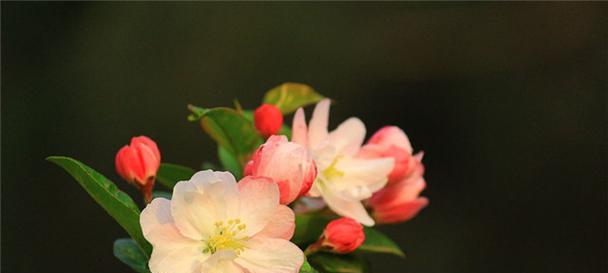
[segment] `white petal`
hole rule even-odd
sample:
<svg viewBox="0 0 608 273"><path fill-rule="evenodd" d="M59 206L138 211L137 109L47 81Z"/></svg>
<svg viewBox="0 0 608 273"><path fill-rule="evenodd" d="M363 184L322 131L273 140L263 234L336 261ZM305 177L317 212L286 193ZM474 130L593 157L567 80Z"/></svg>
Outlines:
<svg viewBox="0 0 608 273"><path fill-rule="evenodd" d="M246 249L235 261L251 273L297 273L304 261L304 256L302 250L292 243L286 240L260 237L256 236L249 241Z"/></svg>
<svg viewBox="0 0 608 273"><path fill-rule="evenodd" d="M352 194L352 197L361 200L371 197L371 194L379 190L385 186L388 180L388 176L393 169L394 159L390 158L367 159L346 157L337 162L336 167L344 173L344 176L334 178L330 181L328 181L329 185L341 191L346 191ZM361 187L366 189L356 189Z"/></svg>
<svg viewBox="0 0 608 273"><path fill-rule="evenodd" d="M342 123L333 131L329 135L331 145L336 148L336 149L339 154L354 155L357 153L363 143L365 137L366 131L365 126L361 120L353 117L348 119Z"/></svg>
<svg viewBox="0 0 608 273"><path fill-rule="evenodd" d="M207 236L215 229L214 223L218 221L234 218L238 215L239 203L239 194L237 186L233 176L226 172L201 171L197 173L187 182L178 182L174 188L171 204L171 213L177 226L182 234L193 239L199 240Z"/></svg>
<svg viewBox="0 0 608 273"><path fill-rule="evenodd" d="M331 188L327 187L326 183L319 183L318 189L320 190L324 200L331 209L338 214L342 216L348 217L356 220L360 223L367 226L374 226L374 221L369 215L359 200L355 199L351 199L343 195L338 192L334 192Z"/></svg>
<svg viewBox="0 0 608 273"><path fill-rule="evenodd" d="M236 264L233 260L237 257L234 251L225 250L223 251L219 251L214 254L202 264L200 272L207 273L242 273L246 272L240 265Z"/></svg>
<svg viewBox="0 0 608 273"><path fill-rule="evenodd" d="M328 124L330 103L330 99L324 99L317 104L313 112L313 114L309 124L308 143L308 147L314 147L323 141L328 135Z"/></svg>
<svg viewBox="0 0 608 273"><path fill-rule="evenodd" d="M155 198L142 212L140 218L140 222L144 236L153 246L153 251L149 263L149 267L153 273L171 272L180 273L191 273L198 265L198 261L205 258L205 255L201 253L201 242L193 240L182 235L174 224L170 211L170 201L162 198Z"/></svg>
<svg viewBox="0 0 608 273"><path fill-rule="evenodd" d="M149 263L149 268L152 273L198 273L202 262L206 259L207 256L201 252L200 242L196 242L195 244L191 244L180 247L154 246L152 254Z"/></svg>
<svg viewBox="0 0 608 273"><path fill-rule="evenodd" d="M295 215L293 211L288 207L284 205L279 205L274 215L268 224L264 228L264 229L255 236L260 236L272 238L278 238L287 240L291 239L294 233L295 227Z"/></svg>
<svg viewBox="0 0 608 273"><path fill-rule="evenodd" d="M240 218L246 226L245 232L247 236L251 236L259 232L269 223L276 212L279 205L279 190L277 184L270 179L265 177L253 177L249 176L242 179L238 184L240 192Z"/></svg>
<svg viewBox="0 0 608 273"><path fill-rule="evenodd" d="M307 143L307 134L308 136L307 126L305 120L305 116L303 108L299 108L296 112L293 119L292 126L292 142L294 142L302 145L306 147Z"/></svg>

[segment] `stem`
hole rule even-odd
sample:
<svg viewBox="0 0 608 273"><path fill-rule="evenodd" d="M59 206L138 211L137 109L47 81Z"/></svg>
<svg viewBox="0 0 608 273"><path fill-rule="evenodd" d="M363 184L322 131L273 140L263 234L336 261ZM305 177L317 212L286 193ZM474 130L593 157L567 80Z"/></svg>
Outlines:
<svg viewBox="0 0 608 273"><path fill-rule="evenodd" d="M318 251L322 248L323 238L320 238L318 241L310 245L305 249L304 254L307 256L311 256L309 255L313 254Z"/></svg>
<svg viewBox="0 0 608 273"><path fill-rule="evenodd" d="M155 177L150 177L144 187L141 188L141 190L145 204L149 204L152 200L153 198L153 194L152 194L155 182Z"/></svg>

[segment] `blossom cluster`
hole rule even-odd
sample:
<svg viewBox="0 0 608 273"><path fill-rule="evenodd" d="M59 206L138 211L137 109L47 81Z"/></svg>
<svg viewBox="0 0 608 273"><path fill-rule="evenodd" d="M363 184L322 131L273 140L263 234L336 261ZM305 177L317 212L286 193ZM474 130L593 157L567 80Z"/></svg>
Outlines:
<svg viewBox="0 0 608 273"><path fill-rule="evenodd" d="M425 187L423 152L415 153L406 134L397 126L386 126L378 130L365 142L366 128L360 119L353 117L347 119L333 130L329 130L330 100L307 90L291 91L282 86L279 101L271 99L247 115L238 105L236 110L193 109L206 132L219 143L222 162L226 171L208 170L195 171L172 184L172 192L162 197L153 198L156 180L162 177L161 153L155 141L145 136L135 137L115 155L115 169L120 176L141 191L147 205L139 217L141 234L153 247L145 268L153 273L240 272L263 273L292 273L308 270L316 272L306 261L323 253L346 255L373 243L365 238L375 224L399 223L409 220L428 204L428 199L419 195ZM301 234L306 227L297 225L296 219L309 219L305 217L324 219L322 229L313 234L312 241ZM242 133L232 145L226 145L230 132L248 125L254 130ZM242 148L252 134L264 141L254 144L249 152ZM317 103L307 123L303 107L312 102ZM294 112L291 127L283 123L284 115ZM220 133L213 131L224 125Z"/></svg>

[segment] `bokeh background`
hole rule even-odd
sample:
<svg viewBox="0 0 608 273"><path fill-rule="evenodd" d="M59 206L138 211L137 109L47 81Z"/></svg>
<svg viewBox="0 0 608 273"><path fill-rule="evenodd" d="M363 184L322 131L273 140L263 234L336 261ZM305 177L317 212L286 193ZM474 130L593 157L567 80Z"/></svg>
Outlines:
<svg viewBox="0 0 608 273"><path fill-rule="evenodd" d="M607 272L607 122L608 6L604 3L142 3L34 3L2 2L1 46L2 50L2 271L7 272L131 272L112 256L112 240L126 235L63 170L43 160L47 155L68 155L79 159L119 182L113 168L114 153L134 135L145 134L158 141L165 161L197 167L204 160L215 159L215 145L197 126L186 121L188 103L204 106L230 106L237 97L246 108L256 107L265 91L285 81L305 82L336 101L331 116L332 127L353 114L363 119L370 134L385 124L398 125L408 133L416 150L424 150L430 206L412 221L399 225L380 227L401 245L409 257L373 256L372 272L464 273L481 272ZM119 187L136 196L129 186L121 182Z"/></svg>

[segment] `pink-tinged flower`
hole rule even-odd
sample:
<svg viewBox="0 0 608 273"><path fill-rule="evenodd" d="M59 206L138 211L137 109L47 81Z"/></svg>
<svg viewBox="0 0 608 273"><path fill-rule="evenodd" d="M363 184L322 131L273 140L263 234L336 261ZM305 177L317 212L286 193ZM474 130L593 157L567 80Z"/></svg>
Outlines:
<svg viewBox="0 0 608 273"><path fill-rule="evenodd" d="M293 141L307 147L312 155L318 170L317 176L309 193L313 197L322 197L325 203L337 214L354 219L363 224L369 226L374 225L374 221L367 212L361 201L370 198L372 194L386 185L388 179L388 175L393 169L393 158L365 158L357 156L364 139L366 131L363 123L358 118L349 118L341 124L333 132L328 132L328 125L330 101L326 98L316 105L312 118L307 126L305 122L304 112L301 108L297 110L293 122Z"/></svg>
<svg viewBox="0 0 608 273"><path fill-rule="evenodd" d="M393 223L406 221L416 216L419 211L428 205L429 202L427 198L419 196L421 191L425 188L426 184L423 176L424 168L421 162L422 154L420 153L413 157L416 166L412 174L398 182L390 184L381 190L375 193L367 202L368 206L372 209L372 215L377 223Z"/></svg>
<svg viewBox="0 0 608 273"><path fill-rule="evenodd" d="M343 254L355 251L365 240L365 236L362 225L350 218L343 217L332 221L326 226L321 239L322 241L322 247L327 248L334 252Z"/></svg>
<svg viewBox="0 0 608 273"><path fill-rule="evenodd" d="M274 135L269 138L266 143L260 146L244 169L244 175L262 176L273 179L278 185L280 192L280 204L288 204L308 192L316 176L316 168L314 162L305 147L293 142L289 142L285 136L278 136Z"/></svg>
<svg viewBox="0 0 608 273"><path fill-rule="evenodd" d="M395 126L385 126L376 132L364 146L360 149L358 156L365 158L378 158L389 157L395 160L393 169L389 176L388 182L389 184L397 182L410 175L414 171L416 164L412 154L412 148L409 140L405 133L399 128Z"/></svg>
<svg viewBox="0 0 608 273"><path fill-rule="evenodd" d="M263 104L255 110L254 115L254 124L257 129L263 136L267 137L274 134L278 133L281 128L283 122L283 118L282 114L279 109L275 106L270 104Z"/></svg>
<svg viewBox="0 0 608 273"><path fill-rule="evenodd" d="M293 234L295 225L295 215L289 207L279 204L279 191L277 185L270 178L256 177L245 177L237 184L234 177L228 172L201 171L192 176L191 180L178 182L174 188L172 199L156 198L141 213L140 219L143 235L154 247L149 263L151 273L190 273L211 272L234 273L257 272L297 273L304 260L303 252L295 245L289 241Z"/></svg>
<svg viewBox="0 0 608 273"><path fill-rule="evenodd" d="M126 181L136 186L144 192L144 198L150 202L151 194L157 172L160 166L161 158L160 152L155 142L146 136L140 136L131 138L131 145L126 145L119 150L115 158L115 165L117 173Z"/></svg>

